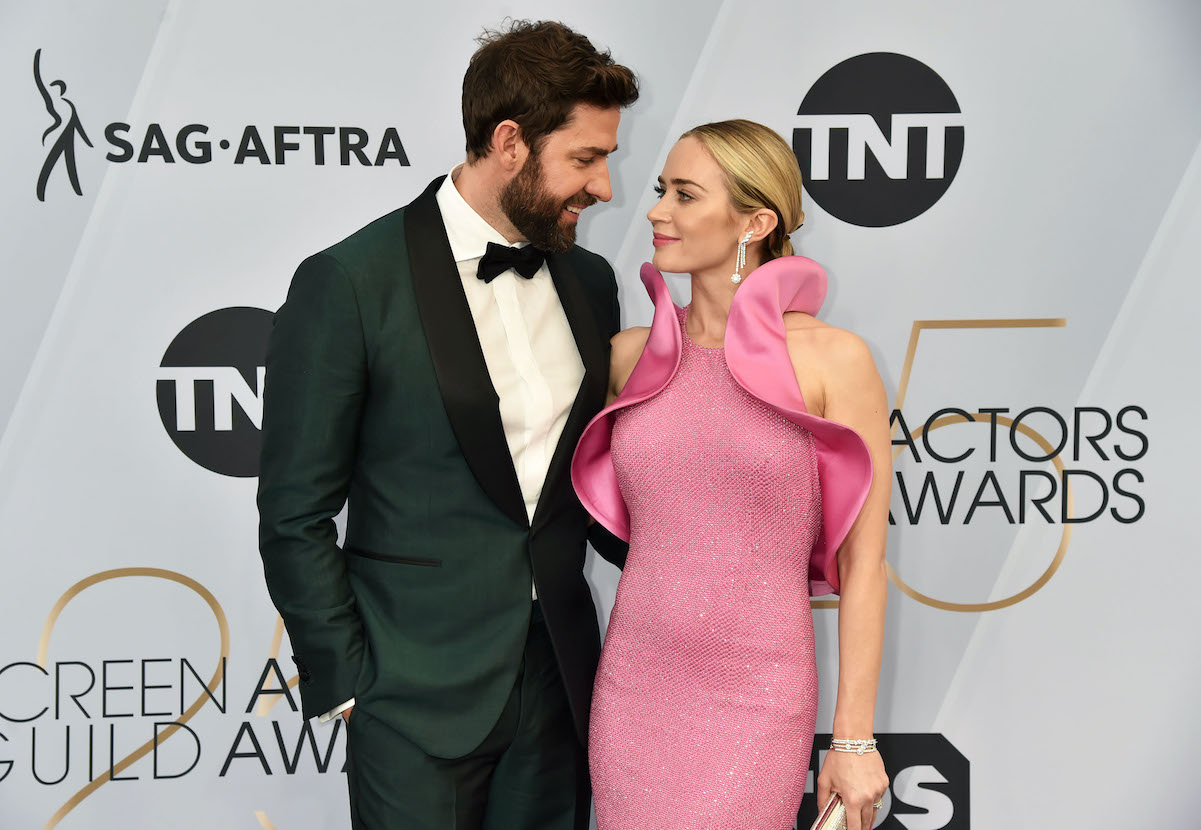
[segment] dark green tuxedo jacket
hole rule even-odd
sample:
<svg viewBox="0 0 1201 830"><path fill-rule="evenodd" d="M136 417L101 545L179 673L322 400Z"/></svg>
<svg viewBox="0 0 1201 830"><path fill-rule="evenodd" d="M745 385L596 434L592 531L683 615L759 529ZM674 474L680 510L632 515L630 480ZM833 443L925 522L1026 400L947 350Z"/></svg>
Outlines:
<svg viewBox="0 0 1201 830"><path fill-rule="evenodd" d="M513 687L531 620L530 581L534 580L581 739L586 739L591 692L600 646L593 602L582 572L588 523L569 481L569 462L583 428L603 405L608 374L608 340L619 328L616 285L611 267L600 257L580 248L548 257L549 268L586 372L552 461L533 522L529 522L493 390L435 197L439 178L419 198L301 263L276 319L268 348L259 488L260 546L269 591L286 624L299 672L304 717L321 714L349 699L436 757L457 757L471 750L489 733ZM594 525L594 541L607 558L622 564L623 546ZM339 549L333 519L348 504L345 544Z"/></svg>

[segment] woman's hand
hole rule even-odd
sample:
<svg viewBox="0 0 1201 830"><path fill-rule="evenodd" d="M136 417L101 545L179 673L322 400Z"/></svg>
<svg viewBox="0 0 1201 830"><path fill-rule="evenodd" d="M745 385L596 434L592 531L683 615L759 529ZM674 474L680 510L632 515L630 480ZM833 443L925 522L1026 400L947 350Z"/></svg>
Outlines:
<svg viewBox="0 0 1201 830"><path fill-rule="evenodd" d="M846 752L828 751L817 780L817 807L821 810L835 791L839 794L847 810L847 830L870 830L874 822L876 810L873 805L881 802L890 783L879 752L872 752L861 755Z"/></svg>

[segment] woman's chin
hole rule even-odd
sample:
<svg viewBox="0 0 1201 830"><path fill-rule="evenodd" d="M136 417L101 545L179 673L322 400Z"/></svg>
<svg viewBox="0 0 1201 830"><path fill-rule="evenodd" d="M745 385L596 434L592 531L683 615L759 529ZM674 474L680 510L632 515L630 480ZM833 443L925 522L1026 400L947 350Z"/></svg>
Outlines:
<svg viewBox="0 0 1201 830"><path fill-rule="evenodd" d="M651 264L658 270L665 273L683 273L686 269L682 268L677 258L672 256L663 248L656 248L651 260Z"/></svg>

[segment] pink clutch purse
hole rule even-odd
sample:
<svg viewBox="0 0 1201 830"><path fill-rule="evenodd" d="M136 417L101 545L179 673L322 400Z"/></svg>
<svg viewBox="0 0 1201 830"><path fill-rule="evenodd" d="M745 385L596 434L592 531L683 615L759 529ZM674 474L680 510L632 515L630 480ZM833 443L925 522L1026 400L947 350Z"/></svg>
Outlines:
<svg viewBox="0 0 1201 830"><path fill-rule="evenodd" d="M846 809L839 795L834 793L809 830L847 830L847 814Z"/></svg>

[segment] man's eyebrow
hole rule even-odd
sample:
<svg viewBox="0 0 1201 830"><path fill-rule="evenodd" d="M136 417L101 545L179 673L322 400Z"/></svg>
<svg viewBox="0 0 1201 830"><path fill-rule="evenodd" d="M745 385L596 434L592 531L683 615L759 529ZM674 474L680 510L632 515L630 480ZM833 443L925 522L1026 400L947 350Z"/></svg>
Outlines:
<svg viewBox="0 0 1201 830"><path fill-rule="evenodd" d="M670 184L677 186L692 186L707 192L706 188L692 180L681 178L674 178L670 180ZM664 184L664 180L661 176L656 178L660 184Z"/></svg>
<svg viewBox="0 0 1201 830"><path fill-rule="evenodd" d="M615 145L613 147L608 149L594 146L581 148L580 152L588 153L593 155L606 156L617 152L619 146Z"/></svg>

